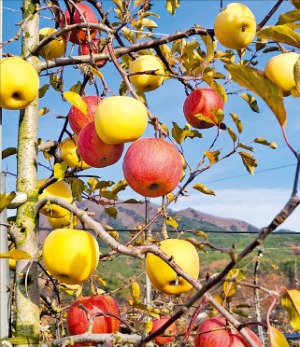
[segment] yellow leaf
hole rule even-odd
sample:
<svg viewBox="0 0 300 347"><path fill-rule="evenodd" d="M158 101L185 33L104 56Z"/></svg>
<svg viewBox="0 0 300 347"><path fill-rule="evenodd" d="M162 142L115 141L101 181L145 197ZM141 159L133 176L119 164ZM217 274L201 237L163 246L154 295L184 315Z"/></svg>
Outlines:
<svg viewBox="0 0 300 347"><path fill-rule="evenodd" d="M178 222L174 219L172 217L168 216L166 219L166 223L176 229L178 228Z"/></svg>
<svg viewBox="0 0 300 347"><path fill-rule="evenodd" d="M153 327L153 321L151 320L148 321L143 324L143 329L145 333L150 333Z"/></svg>
<svg viewBox="0 0 300 347"><path fill-rule="evenodd" d="M99 78L103 80L104 78L103 74L97 69L91 66L89 66L90 72L91 72L95 75L99 77Z"/></svg>
<svg viewBox="0 0 300 347"><path fill-rule="evenodd" d="M9 206L12 201L16 196L16 193L14 192L10 192L12 193L4 194L0 194L0 212L1 212L8 206Z"/></svg>
<svg viewBox="0 0 300 347"><path fill-rule="evenodd" d="M132 298L133 296L134 302L140 302L140 287L138 283L137 282L133 282L131 286Z"/></svg>
<svg viewBox="0 0 300 347"><path fill-rule="evenodd" d="M286 112L283 101L283 91L279 88L271 81L260 71L248 66L244 66L231 64L228 64L224 66L230 73L233 80L243 87L247 88L262 98L273 112L282 127L286 126Z"/></svg>
<svg viewBox="0 0 300 347"><path fill-rule="evenodd" d="M13 249L13 250L10 251L6 253L2 253L0 254L0 258L8 258L13 259L17 261L23 259L30 259L32 258L30 254L25 251Z"/></svg>
<svg viewBox="0 0 300 347"><path fill-rule="evenodd" d="M175 15L176 11L176 9L180 7L180 0L167 0L166 3L166 5L167 11L173 15Z"/></svg>
<svg viewBox="0 0 300 347"><path fill-rule="evenodd" d="M240 281L241 280L245 280L246 278L245 273L240 269L232 269L228 274L223 284L223 291L226 297L228 297L232 296L236 293L237 287L237 285L236 280Z"/></svg>
<svg viewBox="0 0 300 347"><path fill-rule="evenodd" d="M247 170L250 174L253 174L254 172L255 167L257 167L257 161L253 156L252 154L245 152L242 151L237 153L241 156L243 163L245 166Z"/></svg>
<svg viewBox="0 0 300 347"><path fill-rule="evenodd" d="M64 98L72 105L75 107L85 115L87 115L87 105L86 103L79 94L76 93L71 91L68 91L63 93Z"/></svg>
<svg viewBox="0 0 300 347"><path fill-rule="evenodd" d="M204 154L208 159L210 163L210 165L212 165L216 163L217 161L218 163L220 151L218 150L213 152L208 151L204 152Z"/></svg>
<svg viewBox="0 0 300 347"><path fill-rule="evenodd" d="M195 189L205 194L210 195L214 195L214 196L216 195L215 192L209 189L202 184L196 184L192 187Z"/></svg>
<svg viewBox="0 0 300 347"><path fill-rule="evenodd" d="M287 290L281 299L281 305L287 310L289 318L290 323L294 330L300 330L300 291L296 290Z"/></svg>
<svg viewBox="0 0 300 347"><path fill-rule="evenodd" d="M64 162L61 163L55 163L54 166L54 177L59 180L59 181L64 179L65 175L65 170L66 172L68 165Z"/></svg>
<svg viewBox="0 0 300 347"><path fill-rule="evenodd" d="M274 41L278 41L278 42L287 44L295 47L300 48L300 34L291 29L288 25L284 24L283 25L279 25L266 27L262 29L257 32L257 37Z"/></svg>
<svg viewBox="0 0 300 347"><path fill-rule="evenodd" d="M270 347L289 347L289 345L286 339L282 333L278 330L275 328L271 326L269 326L268 329L268 335L269 339Z"/></svg>

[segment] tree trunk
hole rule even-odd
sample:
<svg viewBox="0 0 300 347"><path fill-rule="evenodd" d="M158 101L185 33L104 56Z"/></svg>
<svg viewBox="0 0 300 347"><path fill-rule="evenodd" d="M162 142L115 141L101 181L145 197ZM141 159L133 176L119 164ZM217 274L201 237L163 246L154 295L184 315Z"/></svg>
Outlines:
<svg viewBox="0 0 300 347"><path fill-rule="evenodd" d="M24 346L29 344L33 345L38 343L39 337L39 296L36 259L38 250L38 219L35 215L33 206L37 199L38 192L37 185L37 141L38 119L38 99L36 99L25 110L21 110L19 124L18 146L17 171L18 176L17 183L17 191L24 192L27 194L28 200L18 208L16 222L19 229L17 237L17 248L27 252L31 255L32 259L17 261L16 273L17 271L15 292L16 298L16 335L27 339L27 343L24 339ZM23 0L23 19L22 56L28 58L38 42L39 20L39 3L34 0ZM39 60L35 57L31 57L27 60L38 70Z"/></svg>

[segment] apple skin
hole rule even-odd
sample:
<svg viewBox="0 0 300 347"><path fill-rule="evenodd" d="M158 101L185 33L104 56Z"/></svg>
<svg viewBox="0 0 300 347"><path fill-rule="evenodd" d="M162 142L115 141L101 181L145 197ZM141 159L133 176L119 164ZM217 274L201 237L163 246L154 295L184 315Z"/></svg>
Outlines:
<svg viewBox="0 0 300 347"><path fill-rule="evenodd" d="M64 199L66 202L71 203L73 202L73 197L71 188L69 184L64 181L56 181L50 185L45 188L42 193L38 197L38 201L48 196L53 197L58 197ZM69 211L59 205L47 203L41 208L39 212L47 216L57 218L63 217L67 215ZM46 183L47 179L43 178L38 182L38 186L41 187Z"/></svg>
<svg viewBox="0 0 300 347"><path fill-rule="evenodd" d="M169 320L171 318L168 316L163 316L158 319L153 319L153 324L152 328L151 333L155 332L157 330ZM154 340L154 342L160 346L163 346L169 342L175 341L175 336L157 336ZM176 325L174 321L164 332L164 334L171 335L176 335L177 331Z"/></svg>
<svg viewBox="0 0 300 347"><path fill-rule="evenodd" d="M55 58L59 58L64 55L66 47L66 43L63 37L59 35L59 37L51 41L44 46L39 50L39 55L46 60L55 59ZM49 36L57 32L57 29L53 28L45 27L39 30L39 39L40 41Z"/></svg>
<svg viewBox="0 0 300 347"><path fill-rule="evenodd" d="M205 321L198 327L197 332L202 334L195 336L194 341L194 347L212 347L210 346L219 347L249 347L248 343L243 337L240 333L233 328L227 327L225 318L221 317L213 317L215 318L210 318ZM257 347L262 347L262 344L257 335L253 331L246 327L245 328L249 335L253 340L256 343ZM214 331L210 330L217 329Z"/></svg>
<svg viewBox="0 0 300 347"><path fill-rule="evenodd" d="M105 46L102 52L99 51L99 43L100 39L95 39L91 41L92 47L92 53L96 54L98 53L108 53L108 49L107 46ZM78 50L78 54L81 55L90 55L90 44L88 43L83 44L79 45ZM99 60L95 62L98 68L102 68L107 62L107 60Z"/></svg>
<svg viewBox="0 0 300 347"><path fill-rule="evenodd" d="M89 122L81 131L78 137L77 146L79 155L85 163L95 168L101 168L112 165L118 161L121 157L124 150L124 144L109 145L103 142L98 135L96 131L94 122Z"/></svg>
<svg viewBox="0 0 300 347"><path fill-rule="evenodd" d="M112 145L135 141L142 135L146 129L148 122L148 112L146 106L140 101L131 97L125 96L111 96L104 99L98 104L95 115L95 126L97 134L102 140L104 142Z"/></svg>
<svg viewBox="0 0 300 347"><path fill-rule="evenodd" d="M231 3L226 6L224 10L218 13L219 14L215 17L214 26L214 32L217 39L224 47L232 49L243 49L247 47L253 40L255 36L256 30L256 21L254 16L251 10L246 6L242 4L238 3Z"/></svg>
<svg viewBox="0 0 300 347"><path fill-rule="evenodd" d="M165 195L174 190L180 181L182 173L182 162L180 153L174 145L160 138L140 138L130 145L123 159L123 163L122 167L124 176L129 186L136 192L146 197L157 197Z"/></svg>
<svg viewBox="0 0 300 347"><path fill-rule="evenodd" d="M80 44L88 42L87 28L86 30L81 29L79 30L75 30L70 33L70 35L67 33L63 36L67 39L69 35L69 41L75 44ZM98 24L98 20L96 15L91 8L87 5L83 3L77 3L76 5L81 12L87 23ZM67 25L81 23L85 22L81 17L79 11L75 8L73 15L73 21L71 24L70 14L68 10L64 10L64 16L61 17L60 23L60 27L62 28ZM90 38L92 39L96 37L97 31L96 29L90 29ZM70 5L71 12L73 11L73 7Z"/></svg>
<svg viewBox="0 0 300 347"><path fill-rule="evenodd" d="M129 77L130 82L131 82L137 91L148 92L156 89L163 83L164 79L164 67L162 63L156 56L150 55L142 55L135 60L131 63L128 70L129 74L139 72L150 71L154 71L158 75L150 74L143 74L133 75Z"/></svg>
<svg viewBox="0 0 300 347"><path fill-rule="evenodd" d="M70 307L67 314L67 324L70 335L76 335L86 333L88 330L90 323L89 319L93 319L95 314L103 313L103 315L96 316L93 321L91 329L91 333L105 334L114 333L120 330L120 320L117 318L120 317L120 313L118 305L115 299L108 294L103 295L84 297L80 297L73 302ZM84 309L77 306L83 305L88 312L89 318L87 314ZM90 342L83 345L92 345Z"/></svg>
<svg viewBox="0 0 300 347"><path fill-rule="evenodd" d="M152 284L155 288L163 293L170 295L178 295L188 291L192 288L191 284L181 277L178 277L175 271L165 262L161 258L149 252L146 257L146 272ZM188 241L181 239L167 239L160 242L160 249L169 256L188 274L195 279L199 278L200 264L198 253L195 247Z"/></svg>
<svg viewBox="0 0 300 347"><path fill-rule="evenodd" d="M68 118L69 124L71 128L76 135L79 135L80 132L83 127L92 121L94 121L95 114L98 104L103 99L97 96L85 96L81 98L87 105L87 115L84 115L79 109L74 106L71 107L68 113Z"/></svg>
<svg viewBox="0 0 300 347"><path fill-rule="evenodd" d="M77 216L74 215L72 216L71 212L68 211L68 212L65 216L56 218L47 216L47 220L51 227L55 229L60 228L66 228L64 227L74 228L76 227L78 223L78 219Z"/></svg>
<svg viewBox="0 0 300 347"><path fill-rule="evenodd" d="M54 278L63 283L70 284L81 284L91 276L96 269L98 264L100 255L99 246L95 237L90 233L84 230L63 228L59 228L50 232L44 240L42 254L43 252L43 260L45 267Z"/></svg>
<svg viewBox="0 0 300 347"><path fill-rule="evenodd" d="M39 85L39 77L36 71L32 65L26 61L18 57L8 57L0 60L0 108L11 110L18 110L23 109L29 105L38 95Z"/></svg>
<svg viewBox="0 0 300 347"><path fill-rule="evenodd" d="M185 117L189 124L195 128L200 129L205 129L213 127L216 124L207 122L203 120L197 119L196 115L201 114L213 120L215 117L212 111L220 109L223 111L224 107L224 103L220 95L211 88L199 88L192 91L185 100L183 107L183 112Z"/></svg>
<svg viewBox="0 0 300 347"><path fill-rule="evenodd" d="M77 146L77 136L75 135L72 137L68 137L63 140L59 145L59 149L60 155L62 159L70 168L78 170L82 170L89 169L90 167L87 163L83 161L81 157L78 155Z"/></svg>
<svg viewBox="0 0 300 347"><path fill-rule="evenodd" d="M296 87L296 83L294 77L294 67L295 63L299 60L300 56L298 53L292 52L286 52L288 53L283 53L275 56L270 59L267 63L264 71L266 76L281 89L282 89L284 96L290 95L292 89Z"/></svg>

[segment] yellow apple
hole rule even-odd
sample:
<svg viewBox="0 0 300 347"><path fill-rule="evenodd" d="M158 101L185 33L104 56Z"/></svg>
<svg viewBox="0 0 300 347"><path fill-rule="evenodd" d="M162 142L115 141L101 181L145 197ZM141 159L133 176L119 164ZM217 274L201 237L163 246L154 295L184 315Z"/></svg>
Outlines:
<svg viewBox="0 0 300 347"><path fill-rule="evenodd" d="M36 71L32 65L26 61L18 57L8 57L0 60L0 107L5 109L14 110L22 109L26 107L38 96L39 84L39 77Z"/></svg>
<svg viewBox="0 0 300 347"><path fill-rule="evenodd" d="M38 199L40 200L48 196L53 197L58 197L64 199L67 203L72 203L73 201L72 191L70 185L64 181L57 181L46 187L40 195L39 193ZM68 210L58 205L48 203L40 209L40 213L41 213L47 216L52 217L58 218L66 216L69 212ZM46 183L47 179L45 178L38 182L39 187L41 187Z"/></svg>
<svg viewBox="0 0 300 347"><path fill-rule="evenodd" d="M9 268L11 271L15 271L16 269L16 265L17 261L15 259L11 258L9 258Z"/></svg>
<svg viewBox="0 0 300 347"><path fill-rule="evenodd" d="M169 295L177 295L186 292L192 288L191 284L181 277L178 276L174 270L165 262L160 258L152 253L148 253L146 259L146 272L153 286L158 290ZM198 254L196 248L188 241L180 239L166 239L161 242L160 245L161 250L173 259L177 264L179 266L192 277L196 280L198 278L200 269L200 263Z"/></svg>
<svg viewBox="0 0 300 347"><path fill-rule="evenodd" d="M265 75L282 90L285 96L290 94L291 90L296 87L296 83L294 77L294 67L295 63L299 60L300 54L293 52L286 52L288 53L283 53L275 56L270 59L267 63L265 67Z"/></svg>
<svg viewBox="0 0 300 347"><path fill-rule="evenodd" d="M64 55L66 47L66 43L62 36L59 36L59 37L51 41L44 46L40 49L39 54L42 57L46 60L48 60L58 58ZM49 36L57 32L57 30L58 29L45 27L40 29L39 34L39 39L40 41Z"/></svg>
<svg viewBox="0 0 300 347"><path fill-rule="evenodd" d="M74 169L81 170L89 169L91 167L83 161L80 157L77 150L77 136L75 135L72 137L68 137L63 140L59 145L59 147L60 155L63 161L70 167Z"/></svg>
<svg viewBox="0 0 300 347"><path fill-rule="evenodd" d="M76 227L78 223L78 219L77 216L73 215L72 214L72 213L68 211L68 212L65 216L61 217L56 217L58 218L47 216L47 219L49 223L54 229L59 228L66 228L64 227L74 228Z"/></svg>
<svg viewBox="0 0 300 347"><path fill-rule="evenodd" d="M137 91L148 92L156 89L163 83L164 79L164 67L162 63L156 56L150 55L142 55L135 60L131 63L128 70L129 74L150 71L152 72L147 74L146 73L129 76L130 81L133 85Z"/></svg>
<svg viewBox="0 0 300 347"><path fill-rule="evenodd" d="M95 115L95 124L96 132L103 142L112 145L135 141L137 139L143 134L146 129L148 121L148 112L146 106L140 101L128 96L112 96L104 99L98 104Z"/></svg>
<svg viewBox="0 0 300 347"><path fill-rule="evenodd" d="M95 237L90 233L83 230L61 228L51 231L44 240L42 251L44 264L48 272L60 282L68 284L80 284L89 278L97 268L100 254L99 246Z"/></svg>
<svg viewBox="0 0 300 347"><path fill-rule="evenodd" d="M231 3L226 6L224 10L219 13L216 17L214 23L214 32L217 39L224 47L232 49L242 49L247 47L251 43L254 38L256 31L256 21L254 16L251 10L246 6L242 4L238 3Z"/></svg>

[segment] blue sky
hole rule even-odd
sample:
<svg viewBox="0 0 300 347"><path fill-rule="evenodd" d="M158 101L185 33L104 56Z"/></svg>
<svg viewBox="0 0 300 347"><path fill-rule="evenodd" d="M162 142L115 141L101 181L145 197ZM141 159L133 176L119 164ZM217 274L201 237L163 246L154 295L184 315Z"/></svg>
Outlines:
<svg viewBox="0 0 300 347"><path fill-rule="evenodd" d="M225 119L230 123L229 113L233 112L238 114L244 125L242 139L246 144L258 136L277 143L278 149L274 150L268 147L256 145L254 155L259 164L253 176L248 174L237 155L230 158L216 165L211 169L198 176L194 183L201 183L215 191L216 196L207 196L190 188L188 197L181 198L172 208L178 210L183 208L192 207L204 212L220 216L244 220L258 227L266 226L285 204L289 198L292 190L295 168L295 160L283 141L280 127L275 117L262 100L258 99L260 114L253 113L245 102L238 96L230 96L225 106ZM161 13L161 19L155 19L159 27L156 31L159 35L168 34L178 30L184 30L196 24L209 28L213 28L213 21L220 8L220 1L181 0L181 6L173 18L164 8L165 1L157 1L151 11ZM158 90L147 93L148 104L152 113L158 116L160 120L171 127L171 122L175 120L182 128L186 122L181 109L186 96L181 84L173 80L168 80ZM56 115L66 115L70 106L67 102L62 102L58 94L51 92L41 100L40 107L47 106L52 112L40 118L39 135L44 141L57 138L64 120L56 119ZM291 143L297 150L299 146L300 115L298 113L300 100L290 96L284 99L288 117L286 130ZM194 167L215 136L216 129L202 130L203 140L188 139L184 145L184 152L189 163ZM18 28L15 24L21 20L21 13L11 9L19 9L21 1L3 0L3 40L10 39ZM3 148L17 145L18 111L3 111L3 133L2 144ZM111 167L102 169L92 169L85 172L98 175L104 180L112 179L116 181L123 179L121 161ZM242 1L254 12L258 23L276 1ZM120 80L111 63L107 64L102 71L111 89L117 93ZM70 66L66 71L65 91L82 78L77 70ZM300 232L300 209L282 225L282 227ZM231 149L227 136L222 136L215 147L225 152ZM15 173L15 158L10 158L3 161L3 169ZM2 51L20 54L20 46L14 43L4 47ZM15 178L8 175L6 191L15 190ZM283 12L292 8L286 1L274 16L274 21ZM52 21L42 18L42 26L55 26ZM265 56L258 68L263 69L263 64L271 57L271 53ZM128 189L119 197L128 198L133 193ZM111 1L103 1L104 8L109 9ZM150 126L144 136L152 136L153 132ZM41 167L38 176L48 175ZM43 11L42 16L50 17L50 13ZM46 78L41 78L42 84L47 82ZM93 89L89 86L88 91L93 94ZM230 1L222 1L224 6ZM218 49L223 50L222 46L218 45ZM152 202L161 202L157 199Z"/></svg>

